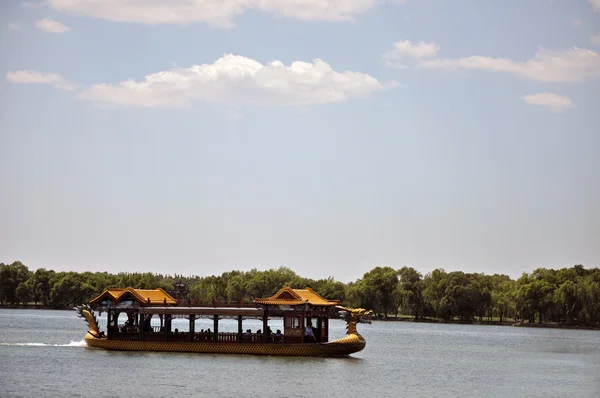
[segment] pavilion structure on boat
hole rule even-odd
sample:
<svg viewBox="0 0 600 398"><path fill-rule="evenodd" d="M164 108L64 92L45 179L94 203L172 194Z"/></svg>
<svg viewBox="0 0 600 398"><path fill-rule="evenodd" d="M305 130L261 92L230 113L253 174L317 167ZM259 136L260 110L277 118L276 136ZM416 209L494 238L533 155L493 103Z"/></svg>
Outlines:
<svg viewBox="0 0 600 398"><path fill-rule="evenodd" d="M108 338L130 339L138 335L142 339L145 332L150 332L150 327L151 317L146 318L139 312L143 308L157 308L170 306L174 306L178 303L174 298L161 288L153 289L137 289L128 287L126 288L111 288L107 289L94 299L90 300L89 305L100 312L107 312L107 329L106 334ZM157 330L167 330L166 326L170 326L170 319L160 314L160 326ZM121 314L126 314L127 320L123 323L119 325L119 318Z"/></svg>
<svg viewBox="0 0 600 398"><path fill-rule="evenodd" d="M305 335L305 331L307 327L312 328L314 336L314 342L327 342L329 339L329 319L332 310L335 306L340 304L339 300L329 300L322 297L310 288L300 289L293 289L289 287L284 287L274 295L268 298L254 299L254 302L262 306L265 312L264 321L266 323L269 316L282 316L284 321L284 341L291 343L313 342L312 337L309 341Z"/></svg>
<svg viewBox="0 0 600 398"><path fill-rule="evenodd" d="M107 312L107 321L106 338L112 340L178 342L208 342L267 343L324 343L329 341L329 318L335 306L339 304L339 300L329 300L322 297L310 288L300 289L282 288L273 296L266 298L255 298L252 306L222 306L216 303L212 306L201 307L187 306L162 289L136 289L130 287L123 289L108 289L89 302L90 307L101 312ZM254 333L243 330L242 322L246 319L255 319L262 320L262 329ZM237 319L237 332L219 332L219 323L221 319ZM276 336L269 326L269 319L283 317L283 334ZM213 320L213 330L196 330L196 320L201 318ZM181 331L172 327L172 321L176 318L183 318L189 321L189 326ZM160 320L159 326L150 324L155 316ZM306 335L307 327L313 331L312 336ZM121 315L126 314L126 318Z"/></svg>

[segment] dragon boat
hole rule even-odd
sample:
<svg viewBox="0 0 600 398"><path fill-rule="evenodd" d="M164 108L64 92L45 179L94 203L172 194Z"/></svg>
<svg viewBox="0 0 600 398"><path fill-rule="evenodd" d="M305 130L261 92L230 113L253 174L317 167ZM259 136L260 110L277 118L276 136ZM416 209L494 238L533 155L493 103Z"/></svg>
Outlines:
<svg viewBox="0 0 600 398"><path fill-rule="evenodd" d="M219 302L208 306L192 306L190 301L184 304L162 289L136 289L129 287L124 289L107 289L87 304L75 308L79 316L86 321L89 329L85 336L85 341L89 347L113 350L263 355L284 356L346 356L364 350L366 343L364 337L359 334L356 328L357 323L371 323L372 311L341 306L339 301L325 299L310 288L300 289L282 288L273 296L266 298L256 298L250 303L240 303L236 306L221 306ZM329 320L336 311L347 323L345 336L329 342ZM219 332L219 322L223 319L237 319L237 332ZM252 331L248 329L244 332L243 321L249 319L262 320L262 330ZM269 319L283 318L283 332L273 333L269 325ZM210 319L213 329L197 331L196 322L200 319ZM101 331L95 311L107 313L106 331ZM182 329L173 328L173 320L184 318L176 324Z"/></svg>

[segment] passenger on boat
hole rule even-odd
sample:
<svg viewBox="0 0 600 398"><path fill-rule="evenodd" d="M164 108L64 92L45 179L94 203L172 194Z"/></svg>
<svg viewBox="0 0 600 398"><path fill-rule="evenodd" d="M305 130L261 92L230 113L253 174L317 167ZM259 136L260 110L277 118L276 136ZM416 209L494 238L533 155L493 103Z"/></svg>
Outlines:
<svg viewBox="0 0 600 398"><path fill-rule="evenodd" d="M251 341L252 339L252 334L251 329L247 329L243 335L243 340L246 341Z"/></svg>
<svg viewBox="0 0 600 398"><path fill-rule="evenodd" d="M305 341L314 342L316 342L316 340L313 332L312 325L309 323L308 323L305 329Z"/></svg>
<svg viewBox="0 0 600 398"><path fill-rule="evenodd" d="M137 329L132 323L126 322L122 327L121 325L120 332L123 333L131 333L137 331Z"/></svg>
<svg viewBox="0 0 600 398"><path fill-rule="evenodd" d="M277 329L276 334L274 336L274 341L276 342L280 342L282 340L283 336L281 332L281 330Z"/></svg>

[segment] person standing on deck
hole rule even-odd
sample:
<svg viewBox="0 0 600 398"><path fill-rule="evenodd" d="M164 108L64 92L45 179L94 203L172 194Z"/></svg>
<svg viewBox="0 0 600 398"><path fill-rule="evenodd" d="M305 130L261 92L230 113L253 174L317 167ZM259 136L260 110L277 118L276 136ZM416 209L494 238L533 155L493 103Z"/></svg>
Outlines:
<svg viewBox="0 0 600 398"><path fill-rule="evenodd" d="M305 330L305 342L316 342L312 327L311 323L309 322L306 327Z"/></svg>

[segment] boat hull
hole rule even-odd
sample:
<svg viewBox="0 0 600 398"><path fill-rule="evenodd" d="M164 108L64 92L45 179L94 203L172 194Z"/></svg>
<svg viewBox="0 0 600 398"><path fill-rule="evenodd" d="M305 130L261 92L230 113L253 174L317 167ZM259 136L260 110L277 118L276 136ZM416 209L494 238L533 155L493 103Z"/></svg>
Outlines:
<svg viewBox="0 0 600 398"><path fill-rule="evenodd" d="M193 353L224 354L268 355L273 356L323 356L327 357L346 356L361 351L366 345L365 339L358 334L351 334L335 341L324 343L288 343L264 343L212 342L169 342L110 340L103 338L97 338L88 333L85 337L86 344L90 347L112 350L131 351L178 352Z"/></svg>

